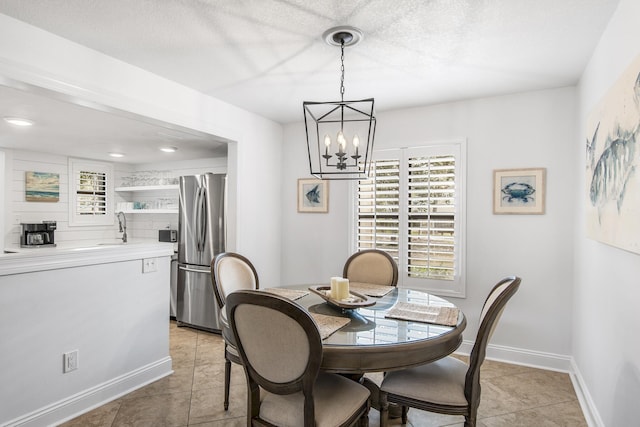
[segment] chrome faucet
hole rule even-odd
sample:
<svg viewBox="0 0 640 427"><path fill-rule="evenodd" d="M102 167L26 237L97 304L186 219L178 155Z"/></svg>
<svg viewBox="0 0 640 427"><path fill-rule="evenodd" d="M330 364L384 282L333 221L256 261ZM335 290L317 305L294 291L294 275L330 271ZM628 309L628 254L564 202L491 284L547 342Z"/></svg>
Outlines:
<svg viewBox="0 0 640 427"><path fill-rule="evenodd" d="M122 239L123 243L127 243L126 222L126 218L125 213L121 211L116 214L118 220L119 226L119 232L123 232Z"/></svg>

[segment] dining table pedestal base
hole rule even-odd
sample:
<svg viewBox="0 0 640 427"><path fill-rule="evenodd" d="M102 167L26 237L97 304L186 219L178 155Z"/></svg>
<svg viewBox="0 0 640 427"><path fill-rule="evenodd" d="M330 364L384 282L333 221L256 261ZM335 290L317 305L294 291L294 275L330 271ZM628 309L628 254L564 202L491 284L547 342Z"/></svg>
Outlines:
<svg viewBox="0 0 640 427"><path fill-rule="evenodd" d="M359 381L363 385L370 390L370 406L376 410L380 411L380 404L379 395L380 389L378 384L370 378L366 376L362 376ZM388 404L389 412L389 418L401 418L402 414L402 409L401 405L396 404L392 402Z"/></svg>

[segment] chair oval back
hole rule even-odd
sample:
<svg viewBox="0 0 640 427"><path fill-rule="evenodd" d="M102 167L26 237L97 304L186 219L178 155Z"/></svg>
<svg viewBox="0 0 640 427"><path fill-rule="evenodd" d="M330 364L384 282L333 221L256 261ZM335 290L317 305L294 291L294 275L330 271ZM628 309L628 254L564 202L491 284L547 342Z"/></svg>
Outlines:
<svg viewBox="0 0 640 427"><path fill-rule="evenodd" d="M255 291L238 291L228 296L226 308L239 353L251 379L267 391L277 394L289 394L301 391L306 387L310 389L317 378L322 358L322 344L320 334L312 317L298 304L287 299L271 294Z"/></svg>
<svg viewBox="0 0 640 427"><path fill-rule="evenodd" d="M381 285L396 286L398 281L398 268L394 259L386 252L376 249L367 249L356 252L347 259L343 269L343 276L353 282L367 283Z"/></svg>
<svg viewBox="0 0 640 427"><path fill-rule="evenodd" d="M521 282L521 278L514 276L510 276L503 279L494 286L486 299L481 312L479 328L473 348L470 355L469 368L466 375L465 384L465 395L471 406L479 404L480 386L480 368L486 356L486 347L501 316L506 304L519 288Z"/></svg>
<svg viewBox="0 0 640 427"><path fill-rule="evenodd" d="M226 299L229 294L238 290L251 290L259 289L259 281L257 271L251 262L245 257L239 254L232 252L225 252L217 255L211 263L211 268L212 272L211 277L213 282L214 292L219 308L224 307Z"/></svg>

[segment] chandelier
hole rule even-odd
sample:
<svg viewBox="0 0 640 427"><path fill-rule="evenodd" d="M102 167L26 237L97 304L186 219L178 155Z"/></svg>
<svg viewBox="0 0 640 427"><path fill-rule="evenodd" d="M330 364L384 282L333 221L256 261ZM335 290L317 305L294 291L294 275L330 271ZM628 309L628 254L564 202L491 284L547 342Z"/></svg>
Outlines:
<svg viewBox="0 0 640 427"><path fill-rule="evenodd" d="M368 178L371 164L376 122L374 114L374 98L355 101L344 101L344 78L345 74L344 61L344 47L356 45L364 37L359 29L347 26L342 26L329 29L322 35L326 43L341 47L341 58L340 101L320 102L304 101L303 107L310 171L311 175L324 180L355 180Z"/></svg>

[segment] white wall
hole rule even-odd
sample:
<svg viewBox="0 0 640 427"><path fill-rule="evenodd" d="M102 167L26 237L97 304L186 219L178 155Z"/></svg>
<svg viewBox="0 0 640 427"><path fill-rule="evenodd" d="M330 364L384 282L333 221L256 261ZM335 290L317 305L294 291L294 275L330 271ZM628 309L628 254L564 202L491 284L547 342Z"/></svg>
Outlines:
<svg viewBox="0 0 640 427"><path fill-rule="evenodd" d="M116 237L114 226L95 226L69 227L68 156L63 156L14 150L6 150L6 164L8 175L6 196L4 208L6 219L4 241L6 245L20 245L20 223L39 222L46 220L52 220L57 222L57 228L55 236L57 242L80 240L88 240L97 241ZM25 173L28 171L47 172L59 174L59 202L25 202Z"/></svg>
<svg viewBox="0 0 640 427"><path fill-rule="evenodd" d="M75 267L37 271L42 260L32 259L31 272L0 275L0 332L3 350L0 354L0 402L0 425L49 426L88 409L171 373L171 361L169 351L169 330L166 324L168 315L170 258L165 248L161 250L162 256L153 256L157 262L157 271L143 274L141 266L146 253L161 253L156 248L139 250L115 262L113 252L86 265L73 259L76 255L50 253L44 263L55 257L58 264L77 263ZM63 354L78 349L78 370L63 374ZM3 271L12 260L3 260Z"/></svg>
<svg viewBox="0 0 640 427"><path fill-rule="evenodd" d="M580 381L592 410L593 424L612 427L638 425L637 404L640 397L640 341L637 334L640 329L640 280L640 256L586 238L584 195L585 187L585 123L590 112L598 103L635 58L640 54L640 27L637 22L640 15L640 3L636 0L621 0L582 77L579 87L579 135L574 144L574 153L579 165L575 171L576 175L575 267L573 341L572 351ZM636 174L640 173L636 166Z"/></svg>
<svg viewBox="0 0 640 427"><path fill-rule="evenodd" d="M492 340L493 346L505 346L494 356L561 369L569 369L571 346L572 225L574 213L571 203L575 187L575 153L571 142L576 140L575 88L563 88L382 113L377 114L376 148L419 146L429 142L466 138L468 142L467 225L467 298L455 300L467 316L469 323L464 338L469 341L475 337L480 309L492 286L505 275L514 274L524 278L520 291L509 304ZM349 245L349 204L352 203L347 182L331 181L329 214L302 214L296 212L296 178L309 176L303 124L293 124L285 128L285 164L289 165L283 180L283 245L282 272L284 284L326 282L330 276L341 273L344 262L351 249ZM492 182L494 168L547 167L547 208L545 215L492 215Z"/></svg>
<svg viewBox="0 0 640 427"><path fill-rule="evenodd" d="M6 186L5 181L6 183L5 155L4 151L0 150L0 206L5 206L6 194ZM5 242L3 237L5 232L5 226L6 208L4 209L0 209L0 251L3 251L5 246Z"/></svg>
<svg viewBox="0 0 640 427"><path fill-rule="evenodd" d="M94 51L9 17L0 14L0 80L23 83L59 92L70 97L133 113L211 134L231 142L229 149L229 185L232 195L230 201L236 217L230 218L231 234L230 249L237 250L252 259L264 283L278 284L280 280L280 200L282 127L276 123Z"/></svg>

